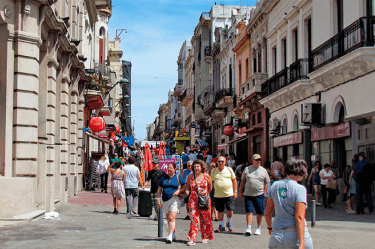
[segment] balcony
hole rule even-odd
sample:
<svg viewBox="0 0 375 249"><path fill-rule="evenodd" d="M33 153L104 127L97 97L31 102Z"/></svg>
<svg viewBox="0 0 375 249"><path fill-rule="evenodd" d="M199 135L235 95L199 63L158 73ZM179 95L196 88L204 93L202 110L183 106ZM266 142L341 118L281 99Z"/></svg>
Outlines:
<svg viewBox="0 0 375 249"><path fill-rule="evenodd" d="M94 74L90 77L92 77L91 81L85 86L85 89L84 94L86 98L86 102L87 106L91 109L100 109L104 106L104 102L105 96L107 92L111 87L108 81L109 80L104 80L100 79L100 77L95 74Z"/></svg>
<svg viewBox="0 0 375 249"><path fill-rule="evenodd" d="M327 89L352 80L375 70L375 62L374 60L375 52L374 48L375 42L374 32L375 28L375 16L370 16L368 17L363 17L357 20L333 37L316 48L312 51L309 59L310 63L310 72L309 77L311 81L311 84L314 89L319 89L319 91L323 91Z"/></svg>
<svg viewBox="0 0 375 249"><path fill-rule="evenodd" d="M100 72L102 76L106 77L108 79L110 76L110 69L109 71L108 66L106 61L104 62L100 62L96 61L95 63L94 61L94 69L99 72Z"/></svg>
<svg viewBox="0 0 375 249"><path fill-rule="evenodd" d="M187 106L191 104L193 102L194 98L194 88L186 88L182 95L181 96L181 105L186 107Z"/></svg>
<svg viewBox="0 0 375 249"><path fill-rule="evenodd" d="M175 88L174 89L174 94L175 96L179 96L183 93L184 87L181 83L181 86L180 84L176 84Z"/></svg>
<svg viewBox="0 0 375 249"><path fill-rule="evenodd" d="M272 94L277 91L283 88L289 84L289 68L287 67L276 74L267 81L266 82L262 84L262 97L265 97Z"/></svg>
<svg viewBox="0 0 375 249"><path fill-rule="evenodd" d="M233 105L232 94L233 96L233 90L230 88L223 88L216 92L215 96L215 100L216 108L227 108Z"/></svg>
<svg viewBox="0 0 375 249"><path fill-rule="evenodd" d="M290 65L290 76L289 81L290 79L290 84L298 80L303 79L308 79L309 68L309 64L308 59L304 58L305 59L299 59L295 62Z"/></svg>

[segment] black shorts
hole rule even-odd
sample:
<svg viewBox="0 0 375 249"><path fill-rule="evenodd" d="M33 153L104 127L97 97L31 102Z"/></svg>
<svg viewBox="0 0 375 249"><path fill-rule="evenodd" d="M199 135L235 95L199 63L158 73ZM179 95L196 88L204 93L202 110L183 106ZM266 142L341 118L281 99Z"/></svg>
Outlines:
<svg viewBox="0 0 375 249"><path fill-rule="evenodd" d="M230 196L230 197L219 198L215 198L215 207L216 209L219 213L224 212L225 208L227 211L231 211L234 210L234 196Z"/></svg>

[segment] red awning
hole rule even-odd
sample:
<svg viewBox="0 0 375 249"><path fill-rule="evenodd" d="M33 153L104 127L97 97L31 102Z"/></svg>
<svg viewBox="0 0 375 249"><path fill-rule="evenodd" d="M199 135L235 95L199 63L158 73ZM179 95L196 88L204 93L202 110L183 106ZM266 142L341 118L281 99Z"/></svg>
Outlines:
<svg viewBox="0 0 375 249"><path fill-rule="evenodd" d="M219 144L217 147L218 150L225 150L228 144L226 143L222 144Z"/></svg>
<svg viewBox="0 0 375 249"><path fill-rule="evenodd" d="M87 135L92 138L105 143L113 146L114 143L113 140L105 137L101 137L92 133L88 132L86 132L86 136Z"/></svg>

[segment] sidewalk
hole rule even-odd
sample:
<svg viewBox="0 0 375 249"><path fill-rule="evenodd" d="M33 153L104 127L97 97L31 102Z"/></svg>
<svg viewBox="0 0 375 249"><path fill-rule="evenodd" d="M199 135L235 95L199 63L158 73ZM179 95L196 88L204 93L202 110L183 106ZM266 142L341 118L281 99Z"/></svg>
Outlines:
<svg viewBox="0 0 375 249"><path fill-rule="evenodd" d="M90 192L81 192L75 197L69 199L69 203L57 205L55 211L59 213L61 220L45 220L38 218L28 222L14 222L0 223L0 248L124 248L185 248L190 222L182 219L187 215L184 207L181 212L177 217L177 224L176 229L177 241L168 246L163 238L157 238L157 222L137 215L125 215L126 210L124 198L122 203L119 216L112 214L113 210L111 193ZM314 248L373 248L375 243L375 214L370 214L359 215L345 213L346 207L344 203L333 203L333 209L326 209L317 206L317 220L315 228L310 228L310 221L311 207L309 206L307 212L308 227L314 243ZM269 240L265 220L262 226L262 235L247 237L243 235L246 228L243 200L235 199L235 213L233 219L234 233L227 232L214 235L214 239L206 245L202 244L199 232L195 248L221 248L225 249L254 247L259 248L267 248ZM164 225L164 237L168 234L167 227ZM218 228L218 222L213 222L214 229ZM255 218L252 227L254 232L256 225Z"/></svg>

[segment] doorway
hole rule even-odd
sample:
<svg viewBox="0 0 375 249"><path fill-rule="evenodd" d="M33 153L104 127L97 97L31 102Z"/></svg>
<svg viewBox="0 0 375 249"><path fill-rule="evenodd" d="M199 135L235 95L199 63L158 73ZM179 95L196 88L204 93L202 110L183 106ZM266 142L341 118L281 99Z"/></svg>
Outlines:
<svg viewBox="0 0 375 249"><path fill-rule="evenodd" d="M339 139L334 139L335 149L335 153L334 160L337 168L338 174L337 178L341 178L343 174L343 172L346 166L346 157L345 142L345 138L337 138Z"/></svg>

